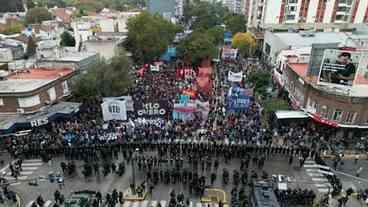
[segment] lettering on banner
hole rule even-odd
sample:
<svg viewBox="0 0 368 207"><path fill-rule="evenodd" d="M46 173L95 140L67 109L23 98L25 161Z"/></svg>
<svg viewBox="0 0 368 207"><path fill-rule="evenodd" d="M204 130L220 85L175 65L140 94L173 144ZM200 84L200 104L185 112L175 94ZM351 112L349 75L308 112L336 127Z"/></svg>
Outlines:
<svg viewBox="0 0 368 207"><path fill-rule="evenodd" d="M36 127L48 124L48 120L49 119L46 118L42 119L34 120L30 122L31 126L32 127Z"/></svg>
<svg viewBox="0 0 368 207"><path fill-rule="evenodd" d="M145 103L147 104L143 104L143 109L137 111L139 117L140 116L145 116L143 115L155 116L159 115L161 116L166 114L166 110L163 108L161 108L159 103Z"/></svg>

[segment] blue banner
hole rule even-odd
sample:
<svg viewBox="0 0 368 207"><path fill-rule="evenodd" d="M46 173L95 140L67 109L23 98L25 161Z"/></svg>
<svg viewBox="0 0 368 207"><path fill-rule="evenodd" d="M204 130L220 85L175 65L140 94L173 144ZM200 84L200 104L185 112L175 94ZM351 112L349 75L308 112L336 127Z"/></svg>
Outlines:
<svg viewBox="0 0 368 207"><path fill-rule="evenodd" d="M226 101L227 111L232 112L243 112L247 110L254 100L252 96L248 96L245 89L238 87L231 87L227 95Z"/></svg>

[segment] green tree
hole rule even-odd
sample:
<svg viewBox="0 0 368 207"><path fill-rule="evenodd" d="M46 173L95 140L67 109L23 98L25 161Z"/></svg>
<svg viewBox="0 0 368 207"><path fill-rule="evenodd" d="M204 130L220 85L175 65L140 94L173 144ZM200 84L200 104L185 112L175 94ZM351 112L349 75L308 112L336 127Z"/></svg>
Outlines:
<svg viewBox="0 0 368 207"><path fill-rule="evenodd" d="M35 7L35 5L33 1L34 0L27 0L26 3L27 9L31 9Z"/></svg>
<svg viewBox="0 0 368 207"><path fill-rule="evenodd" d="M52 19L52 15L46 8L40 7L35 7L37 8L33 8L27 11L25 19L26 19L26 23L29 24L41 23L43 21L50 20Z"/></svg>
<svg viewBox="0 0 368 207"><path fill-rule="evenodd" d="M46 4L47 7L50 8L56 7L61 8L63 8L67 6L67 3L63 0L48 0Z"/></svg>
<svg viewBox="0 0 368 207"><path fill-rule="evenodd" d="M129 72L132 65L132 61L126 56L126 52L122 50L119 50L109 63L104 60L100 60L95 66L88 70L87 74L81 74L81 77L74 83L73 87L73 91L74 95L78 98L85 98L99 96L119 96L127 93L128 90L132 85L134 83L133 78Z"/></svg>
<svg viewBox="0 0 368 207"><path fill-rule="evenodd" d="M192 34L178 45L178 52L179 56L185 60L185 61L193 64L194 65L199 65L202 60L207 58L211 58L211 59L215 57L217 52L217 49L214 43L211 39L207 37L206 33L199 32L195 32Z"/></svg>
<svg viewBox="0 0 368 207"><path fill-rule="evenodd" d="M61 37L60 46L65 47L74 47L76 43L75 39L69 32L65 31L61 34Z"/></svg>
<svg viewBox="0 0 368 207"><path fill-rule="evenodd" d="M271 77L270 73L266 72L253 72L248 76L247 81L249 81L253 85L255 93L264 97L267 95L267 90L270 86L271 81Z"/></svg>
<svg viewBox="0 0 368 207"><path fill-rule="evenodd" d="M215 45L218 45L222 43L224 38L224 32L225 32L224 28L220 26L215 26L217 27L213 27L207 30L206 33L208 37L209 38L210 38Z"/></svg>
<svg viewBox="0 0 368 207"><path fill-rule="evenodd" d="M232 47L234 48L238 48L240 52L240 54L244 57L252 56L254 53L257 46L256 41L252 34L248 33L236 33L233 38L232 41Z"/></svg>
<svg viewBox="0 0 368 207"><path fill-rule="evenodd" d="M36 51L37 45L33 37L31 35L28 39L26 51L26 55L25 53L26 58L32 57L32 56L36 54Z"/></svg>
<svg viewBox="0 0 368 207"><path fill-rule="evenodd" d="M128 32L127 39L125 43L126 48L132 53L135 60L140 63L144 63L149 62L163 54L163 53L172 42L174 38L176 33L182 30L180 27L169 22L159 15L152 15L147 12L143 12L137 16L133 17L128 20Z"/></svg>
<svg viewBox="0 0 368 207"><path fill-rule="evenodd" d="M232 34L235 34L239 32L246 32L246 20L244 15L230 14L226 16L224 22L226 26L226 30L232 32Z"/></svg>
<svg viewBox="0 0 368 207"><path fill-rule="evenodd" d="M93 0L75 0L74 2L74 6L80 9L82 9L86 11L91 11L96 12L100 11L104 8L104 4L103 1Z"/></svg>

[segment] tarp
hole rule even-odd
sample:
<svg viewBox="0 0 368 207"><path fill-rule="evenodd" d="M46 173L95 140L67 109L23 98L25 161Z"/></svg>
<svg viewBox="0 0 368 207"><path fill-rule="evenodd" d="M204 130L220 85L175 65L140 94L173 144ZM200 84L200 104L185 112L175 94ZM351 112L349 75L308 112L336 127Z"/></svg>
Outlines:
<svg viewBox="0 0 368 207"><path fill-rule="evenodd" d="M277 119L302 119L309 118L308 114L302 111L283 110L279 110L275 112Z"/></svg>

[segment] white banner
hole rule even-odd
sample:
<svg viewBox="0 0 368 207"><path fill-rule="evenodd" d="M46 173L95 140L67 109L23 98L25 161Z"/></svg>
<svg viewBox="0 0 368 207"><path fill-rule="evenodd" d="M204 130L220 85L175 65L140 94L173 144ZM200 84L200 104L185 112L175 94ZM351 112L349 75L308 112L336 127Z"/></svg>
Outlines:
<svg viewBox="0 0 368 207"><path fill-rule="evenodd" d="M155 72L159 72L160 70L160 65L150 65L150 70Z"/></svg>
<svg viewBox="0 0 368 207"><path fill-rule="evenodd" d="M126 101L124 100L108 100L101 104L103 117L104 121L117 120L127 120L127 114L126 105Z"/></svg>
<svg viewBox="0 0 368 207"><path fill-rule="evenodd" d="M126 110L129 111L134 111L134 102L131 96L121 96L119 97L105 97L103 98L103 102L112 101L112 100L125 101L126 105Z"/></svg>
<svg viewBox="0 0 368 207"><path fill-rule="evenodd" d="M229 71L228 76L228 80L232 82L241 82L242 80L243 73L241 72L235 73L231 71Z"/></svg>

